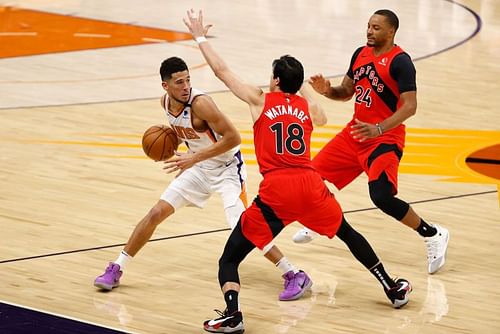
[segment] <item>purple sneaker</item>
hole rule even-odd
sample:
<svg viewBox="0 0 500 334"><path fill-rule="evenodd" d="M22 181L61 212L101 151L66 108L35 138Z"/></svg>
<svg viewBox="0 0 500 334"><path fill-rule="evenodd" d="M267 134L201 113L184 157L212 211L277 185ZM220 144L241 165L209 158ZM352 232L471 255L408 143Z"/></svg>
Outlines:
<svg viewBox="0 0 500 334"><path fill-rule="evenodd" d="M299 299L312 285L312 282L306 273L301 270L295 274L291 270L282 276L285 280L284 285L284 290L280 293L279 298L280 301L287 301Z"/></svg>
<svg viewBox="0 0 500 334"><path fill-rule="evenodd" d="M110 291L114 288L119 286L119 280L123 273L120 269L120 265L110 262L108 266L105 271L105 273L97 277L94 282L94 286L106 290Z"/></svg>

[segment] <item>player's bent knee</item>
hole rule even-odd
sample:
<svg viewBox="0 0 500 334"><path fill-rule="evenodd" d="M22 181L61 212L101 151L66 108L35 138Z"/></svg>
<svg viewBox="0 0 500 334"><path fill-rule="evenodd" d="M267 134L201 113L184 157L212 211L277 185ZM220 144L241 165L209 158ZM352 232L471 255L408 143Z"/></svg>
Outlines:
<svg viewBox="0 0 500 334"><path fill-rule="evenodd" d="M394 190L395 186L390 182L386 173L382 171L382 173L377 180L371 181L369 183L369 191L370 197L373 203L380 209L385 213L391 216L399 221L401 221L408 211L410 206L405 202L399 199L394 196Z"/></svg>
<svg viewBox="0 0 500 334"><path fill-rule="evenodd" d="M225 283L230 282L234 282L239 284L238 266L239 265L233 262L229 262L228 257L225 257L223 253L223 255L219 261L219 271L218 275L220 286L222 287Z"/></svg>
<svg viewBox="0 0 500 334"><path fill-rule="evenodd" d="M389 205L390 200L389 198L393 196L389 194L384 194L379 192L377 193L372 193L370 190L370 198L375 205L379 208L385 212L384 209L386 209Z"/></svg>
<svg viewBox="0 0 500 334"><path fill-rule="evenodd" d="M163 219L162 218L163 215L161 210L155 207L149 211L147 220L150 224L157 225L161 223Z"/></svg>
<svg viewBox="0 0 500 334"><path fill-rule="evenodd" d="M149 211L148 216L148 221L153 224L156 225L160 224L163 221L174 212L174 210L170 204L166 203L163 205L156 205Z"/></svg>
<svg viewBox="0 0 500 334"><path fill-rule="evenodd" d="M373 196L370 191L370 197L373 202L380 210L396 219L396 220L401 221L408 211L409 209L409 204L395 197L391 194L382 195L379 193Z"/></svg>

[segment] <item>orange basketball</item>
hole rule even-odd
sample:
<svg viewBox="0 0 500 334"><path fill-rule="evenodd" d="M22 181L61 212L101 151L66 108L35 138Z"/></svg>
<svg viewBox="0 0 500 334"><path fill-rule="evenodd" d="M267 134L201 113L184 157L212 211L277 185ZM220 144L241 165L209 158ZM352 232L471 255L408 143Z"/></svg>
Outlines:
<svg viewBox="0 0 500 334"><path fill-rule="evenodd" d="M142 146L145 153L148 157L156 161L163 161L168 159L174 155L174 151L178 148L178 141L177 136L173 129L168 126L164 125L154 125L147 129L144 133L142 140Z"/></svg>

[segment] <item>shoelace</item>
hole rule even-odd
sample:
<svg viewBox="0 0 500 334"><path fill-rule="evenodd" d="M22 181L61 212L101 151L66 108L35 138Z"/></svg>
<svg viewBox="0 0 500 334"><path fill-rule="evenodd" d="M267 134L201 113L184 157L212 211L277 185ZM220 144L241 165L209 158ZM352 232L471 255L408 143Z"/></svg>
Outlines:
<svg viewBox="0 0 500 334"><path fill-rule="evenodd" d="M112 266L108 266L106 269L106 273L110 273L114 272L115 265L110 265Z"/></svg>
<svg viewBox="0 0 500 334"><path fill-rule="evenodd" d="M290 284L295 284L297 274L296 276L295 273L291 279L286 278L285 281L285 289L287 289Z"/></svg>
<svg viewBox="0 0 500 334"><path fill-rule="evenodd" d="M435 240L429 240L425 242L428 250L428 258L435 258L438 252L439 245L439 241Z"/></svg>
<svg viewBox="0 0 500 334"><path fill-rule="evenodd" d="M221 317L219 318L222 318L228 316L228 310L227 308L223 311L216 309L213 310Z"/></svg>
<svg viewBox="0 0 500 334"><path fill-rule="evenodd" d="M395 286L390 288L390 289L385 292L388 293L389 293L393 291L397 291L397 290L399 287L399 285L397 281L400 278L396 276L397 277L392 278L393 281L396 285Z"/></svg>

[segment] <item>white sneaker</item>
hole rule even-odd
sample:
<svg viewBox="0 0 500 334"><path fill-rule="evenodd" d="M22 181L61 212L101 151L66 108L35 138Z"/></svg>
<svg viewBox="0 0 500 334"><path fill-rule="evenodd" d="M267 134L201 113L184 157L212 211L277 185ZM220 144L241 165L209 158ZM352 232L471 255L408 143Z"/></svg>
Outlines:
<svg viewBox="0 0 500 334"><path fill-rule="evenodd" d="M437 229L436 235L429 237L423 238L426 244L428 257L428 273L432 274L438 271L445 263L445 257L447 249L449 238L449 232L447 229L436 224L433 225L433 227Z"/></svg>
<svg viewBox="0 0 500 334"><path fill-rule="evenodd" d="M293 241L296 243L307 243L311 241L319 235L319 234L305 227L304 227L296 233L293 237Z"/></svg>

